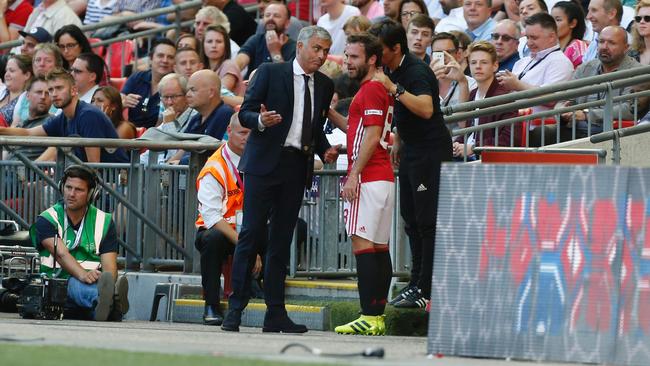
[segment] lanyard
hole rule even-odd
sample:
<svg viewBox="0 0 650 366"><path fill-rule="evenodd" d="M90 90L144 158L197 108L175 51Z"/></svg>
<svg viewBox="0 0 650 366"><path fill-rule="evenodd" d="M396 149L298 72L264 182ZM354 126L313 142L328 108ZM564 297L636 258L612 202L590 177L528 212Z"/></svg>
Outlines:
<svg viewBox="0 0 650 366"><path fill-rule="evenodd" d="M234 165L234 164L231 159L226 146L222 149L222 151L227 163L229 164L235 175L237 182L237 183L241 190L244 188L240 173L239 173L238 169Z"/></svg>
<svg viewBox="0 0 650 366"><path fill-rule="evenodd" d="M69 250L72 250L78 247L80 239L81 239L84 226L84 223L86 215L85 213L83 217L78 231L73 230L75 233L75 239L73 244L72 247L69 247ZM67 213L66 215L64 212L64 229L63 236L64 236L63 240L67 243L67 230L73 225L68 225Z"/></svg>
<svg viewBox="0 0 650 366"><path fill-rule="evenodd" d="M528 65L524 68L524 70L518 77L519 80L523 79L524 76L530 71L537 66L546 58L553 53L561 50L558 48L551 51L531 66L531 64L535 60L531 60Z"/></svg>

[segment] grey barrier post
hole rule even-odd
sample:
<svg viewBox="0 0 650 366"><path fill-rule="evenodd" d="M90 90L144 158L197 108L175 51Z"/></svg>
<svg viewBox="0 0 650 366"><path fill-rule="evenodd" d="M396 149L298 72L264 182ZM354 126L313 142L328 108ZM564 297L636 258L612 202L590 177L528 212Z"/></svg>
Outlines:
<svg viewBox="0 0 650 366"><path fill-rule="evenodd" d="M141 167L138 150L131 150L130 153L131 158L128 179L128 191L127 193L129 201L137 207L141 209L142 199L141 181L142 175ZM133 214L131 210L127 210L127 218L126 239L128 243L135 247L138 255L143 256L143 250L141 236L138 235L139 228L142 226L140 220ZM130 269L140 269L140 262L131 254L126 251L126 266Z"/></svg>
<svg viewBox="0 0 650 366"><path fill-rule="evenodd" d="M146 170L144 186L147 197L144 200L144 214L154 222L159 222L160 204L160 171L152 167L157 165L158 156L158 152L150 150L148 164ZM148 225L144 229L144 235L142 255L142 271L154 271L155 267L150 260L156 257L157 241L156 233Z"/></svg>
<svg viewBox="0 0 650 366"><path fill-rule="evenodd" d="M190 151L189 169L186 175L185 200L185 210L186 224L184 230L184 246L188 253L192 253L193 258L185 257L184 273L200 273L200 254L194 245L196 234L196 230L194 224L194 220L197 216L198 208L197 196L195 186L197 178L205 160L204 154L196 151ZM198 260L193 260L194 257Z"/></svg>
<svg viewBox="0 0 650 366"><path fill-rule="evenodd" d="M320 223L319 228L319 255L321 259L321 270L325 272L332 271L337 271L339 256L341 252L341 246L339 240L339 232L338 227L339 217L335 214L338 212L339 200L338 201L339 180L337 175L321 175L320 185L320 199L321 203L319 215L319 219ZM326 164L324 169L335 169L335 164ZM335 250L327 250L329 248Z"/></svg>
<svg viewBox="0 0 650 366"><path fill-rule="evenodd" d="M607 85L607 89L605 93L605 104L603 112L603 131L613 131L613 101L612 90L613 92L611 81Z"/></svg>
<svg viewBox="0 0 650 366"><path fill-rule="evenodd" d="M66 160L65 153L62 148L57 148L57 154L55 170L55 182L60 182L63 176L63 173L65 169L65 162ZM55 192L56 197L58 198L62 198L61 193L62 192Z"/></svg>

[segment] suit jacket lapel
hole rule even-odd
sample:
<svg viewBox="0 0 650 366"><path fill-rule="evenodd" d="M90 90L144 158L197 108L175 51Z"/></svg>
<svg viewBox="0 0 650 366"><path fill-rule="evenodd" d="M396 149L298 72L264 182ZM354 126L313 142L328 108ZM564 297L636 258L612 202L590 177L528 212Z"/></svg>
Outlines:
<svg viewBox="0 0 650 366"><path fill-rule="evenodd" d="M323 91L318 87L320 84L320 79L321 75L317 71L314 74L314 99L313 97L314 102L312 118L312 127L320 119L320 115L322 108L321 103L322 105L322 95Z"/></svg>

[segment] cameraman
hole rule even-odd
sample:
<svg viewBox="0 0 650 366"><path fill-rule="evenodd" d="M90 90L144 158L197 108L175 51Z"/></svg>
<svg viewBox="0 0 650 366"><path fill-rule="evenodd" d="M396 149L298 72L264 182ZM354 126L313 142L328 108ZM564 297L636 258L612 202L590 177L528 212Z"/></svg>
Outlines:
<svg viewBox="0 0 650 366"><path fill-rule="evenodd" d="M94 171L82 165L71 165L65 171L59 186L64 199L40 214L30 229L30 237L40 256L40 272L50 277L68 279L65 317L105 321L110 320L121 321L122 317L128 310L128 283L125 276L117 277L117 258L118 246L115 225L110 214L100 210L92 204L98 192L98 179ZM56 270L53 257L56 249Z"/></svg>

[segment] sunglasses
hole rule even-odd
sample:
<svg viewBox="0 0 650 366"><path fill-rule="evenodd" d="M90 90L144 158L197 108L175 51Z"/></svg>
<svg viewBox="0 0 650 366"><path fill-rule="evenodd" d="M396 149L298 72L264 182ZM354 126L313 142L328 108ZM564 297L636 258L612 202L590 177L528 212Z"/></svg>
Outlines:
<svg viewBox="0 0 650 366"><path fill-rule="evenodd" d="M647 23L650 23L650 15L647 15L643 16L635 16L634 19L636 23L640 23L641 21L642 20Z"/></svg>
<svg viewBox="0 0 650 366"><path fill-rule="evenodd" d="M512 37L508 35L504 34L492 33L491 35L491 39L495 41L499 40L499 38L506 42L511 41L517 39L514 37Z"/></svg>

